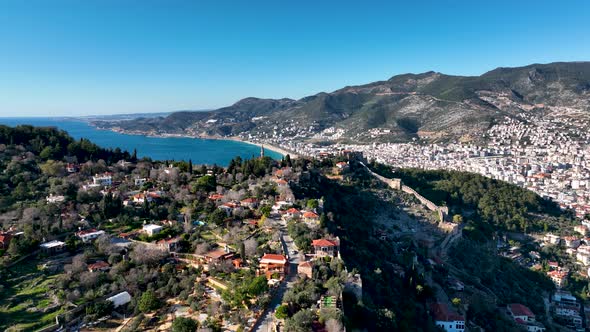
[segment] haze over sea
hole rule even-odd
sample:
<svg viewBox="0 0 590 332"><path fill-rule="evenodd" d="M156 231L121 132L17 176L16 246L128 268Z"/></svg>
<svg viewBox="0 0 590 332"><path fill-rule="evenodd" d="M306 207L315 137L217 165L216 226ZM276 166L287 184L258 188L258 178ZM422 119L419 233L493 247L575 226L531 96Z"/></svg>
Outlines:
<svg viewBox="0 0 590 332"><path fill-rule="evenodd" d="M26 124L37 126L51 126L67 131L74 139L86 138L104 148L114 148L118 147L131 153L137 148L138 157L149 157L155 160L192 160L193 164L216 164L222 166L227 166L230 160L237 156L247 159L260 155L260 148L255 145L236 141L170 137L164 138L122 134L109 131L99 130L85 122L79 120L59 118L0 118L0 124L11 126ZM282 157L279 153L265 149L265 155L278 159Z"/></svg>

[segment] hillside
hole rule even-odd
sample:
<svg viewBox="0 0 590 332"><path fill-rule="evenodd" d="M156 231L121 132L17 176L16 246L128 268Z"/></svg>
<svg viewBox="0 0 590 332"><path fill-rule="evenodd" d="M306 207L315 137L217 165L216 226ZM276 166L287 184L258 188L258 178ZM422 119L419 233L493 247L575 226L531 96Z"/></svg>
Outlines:
<svg viewBox="0 0 590 332"><path fill-rule="evenodd" d="M501 119L529 114L539 117L564 116L588 116L590 112L590 62L570 62L566 63L536 64L514 68L498 68L479 76L455 76L434 72L398 75L387 80L356 86L348 86L330 93L321 93L296 100L247 98L239 101L233 105L212 111L200 112L176 112L166 117L144 118L128 121L95 121L96 126L120 131L155 135L168 134L198 136L236 136L262 138L280 137L306 140L336 142L401 142L416 139L439 141L454 139L476 140L482 132Z"/></svg>

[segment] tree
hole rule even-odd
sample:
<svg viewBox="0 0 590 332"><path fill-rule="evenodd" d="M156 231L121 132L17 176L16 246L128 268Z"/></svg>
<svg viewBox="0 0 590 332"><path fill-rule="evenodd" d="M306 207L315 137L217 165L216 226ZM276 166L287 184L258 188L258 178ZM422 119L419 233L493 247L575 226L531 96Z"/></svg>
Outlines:
<svg viewBox="0 0 590 332"><path fill-rule="evenodd" d="M136 263L142 265L154 265L164 258L168 255L166 251L160 249L148 247L145 245L136 245L130 254L130 258Z"/></svg>
<svg viewBox="0 0 590 332"><path fill-rule="evenodd" d="M319 204L317 200L315 199L308 199L306 205L308 209L314 209L319 207Z"/></svg>
<svg viewBox="0 0 590 332"><path fill-rule="evenodd" d="M86 309L86 314L94 316L96 318L102 317L108 315L113 311L114 307L113 302L109 301L100 301L102 302L93 303L87 306Z"/></svg>
<svg viewBox="0 0 590 332"><path fill-rule="evenodd" d="M172 325L172 332L193 332L197 331L198 327L198 322L190 318L182 317L177 317L174 321Z"/></svg>
<svg viewBox="0 0 590 332"><path fill-rule="evenodd" d="M240 252L240 258L245 261L246 257L245 250L245 246L244 242L241 242L239 246Z"/></svg>
<svg viewBox="0 0 590 332"><path fill-rule="evenodd" d="M193 188L194 191L202 191L207 192L214 191L217 185L216 181L216 177L212 175L205 175L201 177L194 183Z"/></svg>
<svg viewBox="0 0 590 332"><path fill-rule="evenodd" d="M220 209L215 209L208 217L208 221L210 224L214 224L219 226L223 225L224 222L227 217L227 216L226 212Z"/></svg>
<svg viewBox="0 0 590 332"><path fill-rule="evenodd" d="M210 244L206 242L202 242L197 244L195 250L195 254L199 255L203 255L207 253L211 248L210 249Z"/></svg>
<svg viewBox="0 0 590 332"><path fill-rule="evenodd" d="M145 313L154 310L158 308L160 304L160 302L154 291L150 290L148 290L142 294L140 299L138 302L138 308L140 311Z"/></svg>
<svg viewBox="0 0 590 332"><path fill-rule="evenodd" d="M268 284L265 276L260 276L255 278L254 278L250 284L249 283L247 291L249 295L255 296L260 295L268 290Z"/></svg>
<svg viewBox="0 0 590 332"><path fill-rule="evenodd" d="M285 327L285 331L290 332L305 332L310 331L313 321L313 313L310 309L305 309L297 312L291 318L286 321Z"/></svg>
<svg viewBox="0 0 590 332"><path fill-rule="evenodd" d="M72 264L68 264L63 267L66 272L70 272L74 274L80 273L86 270L87 269L86 258L83 254L80 254L75 256L72 260Z"/></svg>
<svg viewBox="0 0 590 332"><path fill-rule="evenodd" d="M247 257L251 257L255 255L258 247L258 243L256 239L252 238L250 238L244 242L245 252L245 253Z"/></svg>
<svg viewBox="0 0 590 332"><path fill-rule="evenodd" d="M281 305L276 309L275 313L275 317L278 319L287 319L289 314L288 307L285 305Z"/></svg>
<svg viewBox="0 0 590 332"><path fill-rule="evenodd" d="M460 298L453 298L451 301L453 305L453 306L458 307L460 306L462 302Z"/></svg>
<svg viewBox="0 0 590 332"><path fill-rule="evenodd" d="M453 217L453 222L457 224L459 224L463 223L463 219L462 215L458 214L455 214Z"/></svg>
<svg viewBox="0 0 590 332"><path fill-rule="evenodd" d="M46 163L39 165L39 166L43 173L49 176L56 177L61 176L64 174L65 170L64 163L57 161L52 160L48 160Z"/></svg>

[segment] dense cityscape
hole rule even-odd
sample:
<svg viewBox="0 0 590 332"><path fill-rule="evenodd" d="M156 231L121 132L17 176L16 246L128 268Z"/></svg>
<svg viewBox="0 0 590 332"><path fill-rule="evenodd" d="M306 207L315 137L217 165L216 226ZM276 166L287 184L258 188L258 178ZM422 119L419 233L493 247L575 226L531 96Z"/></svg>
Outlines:
<svg viewBox="0 0 590 332"><path fill-rule="evenodd" d="M572 209L580 219L590 211L590 132L583 129L590 124L589 120L571 119L539 120L532 116L525 116L521 119L507 119L502 123L495 125L482 135L488 144L456 143L423 144L418 142L406 143L376 143L368 145L352 144L335 144L328 147L320 147L310 143L298 143L290 139L270 140L268 142L302 155L319 157L333 154L342 150L361 151L369 159L400 168L442 169L472 172L496 179L512 183L531 190L542 196L558 202L563 209Z"/></svg>

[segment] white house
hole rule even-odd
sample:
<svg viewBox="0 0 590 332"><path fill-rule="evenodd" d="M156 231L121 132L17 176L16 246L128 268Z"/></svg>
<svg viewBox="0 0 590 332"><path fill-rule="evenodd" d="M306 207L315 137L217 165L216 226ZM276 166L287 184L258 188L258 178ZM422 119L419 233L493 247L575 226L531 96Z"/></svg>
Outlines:
<svg viewBox="0 0 590 332"><path fill-rule="evenodd" d="M126 291L124 291L106 299L107 301L111 301L116 309L118 306L124 305L130 302L131 300L131 295Z"/></svg>
<svg viewBox="0 0 590 332"><path fill-rule="evenodd" d="M582 225L578 225L574 227L574 231L582 235L582 236L586 236L588 229L586 226Z"/></svg>
<svg viewBox="0 0 590 332"><path fill-rule="evenodd" d="M57 203L65 201L65 197L62 195L55 195L51 194L45 198L48 203Z"/></svg>
<svg viewBox="0 0 590 332"><path fill-rule="evenodd" d="M88 229L90 230L85 230L77 232L76 235L77 236L85 243L89 242L99 237L104 234L106 234L104 230Z"/></svg>
<svg viewBox="0 0 590 332"><path fill-rule="evenodd" d="M544 241L555 245L559 244L561 240L559 236L549 233L550 234L546 234L544 238Z"/></svg>
<svg viewBox="0 0 590 332"><path fill-rule="evenodd" d="M522 304L518 303L511 303L513 304L508 304L507 309L513 318L514 320L519 319L526 322L531 321L535 321L535 316L530 309Z"/></svg>
<svg viewBox="0 0 590 332"><path fill-rule="evenodd" d="M294 208L289 208L283 216L284 219L295 219L300 217L301 215L300 211L298 209Z"/></svg>
<svg viewBox="0 0 590 332"><path fill-rule="evenodd" d="M109 173L105 173L101 175L96 174L98 175L93 176L93 183L94 185L107 186L111 186L112 184L112 177Z"/></svg>
<svg viewBox="0 0 590 332"><path fill-rule="evenodd" d="M443 328L447 332L465 332L465 318L461 315L448 309L447 305L440 303L433 303L430 308L436 325Z"/></svg>
<svg viewBox="0 0 590 332"><path fill-rule="evenodd" d="M163 228L162 226L153 224L148 224L143 226L143 231L150 236L152 236L159 233Z"/></svg>
<svg viewBox="0 0 590 332"><path fill-rule="evenodd" d="M47 242L40 245L41 250L45 253L50 254L61 252L65 247L65 243L61 241L53 240L54 241Z"/></svg>

